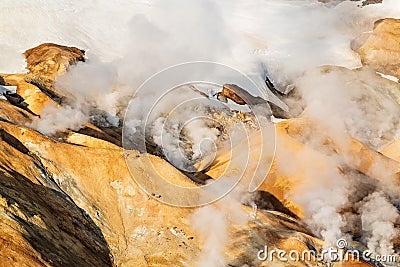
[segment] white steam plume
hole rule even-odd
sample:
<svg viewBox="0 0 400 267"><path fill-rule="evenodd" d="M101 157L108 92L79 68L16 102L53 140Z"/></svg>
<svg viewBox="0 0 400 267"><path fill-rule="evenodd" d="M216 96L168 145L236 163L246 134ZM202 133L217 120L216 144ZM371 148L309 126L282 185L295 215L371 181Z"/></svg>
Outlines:
<svg viewBox="0 0 400 267"><path fill-rule="evenodd" d="M62 131L66 129L76 130L80 129L82 125L88 121L89 117L85 114L79 109L73 108L69 106L65 106L57 107L53 105L47 105L42 111L42 119L36 120L32 122L31 126L35 128L39 131L45 134L52 135L56 134L58 131Z"/></svg>
<svg viewBox="0 0 400 267"><path fill-rule="evenodd" d="M394 253L393 246L393 240L398 234L399 230L395 228L395 224L399 217L398 210L390 202L383 192L376 192L366 197L360 209L362 224L362 229L364 233L363 237L367 243L368 249L377 254L382 255L391 255Z"/></svg>
<svg viewBox="0 0 400 267"><path fill-rule="evenodd" d="M340 171L338 167L342 164L341 159L333 156L328 156L307 147L302 151L293 156L292 151L287 151L284 144L277 143L277 147L276 160L279 172L295 182L300 173L303 178L302 183L295 187L290 189L286 194L304 209L304 219L310 229L318 236L322 237L326 242L326 247L333 247L338 239L346 237L342 230L346 223L345 218L340 214L340 210L348 203L348 197L350 182Z"/></svg>
<svg viewBox="0 0 400 267"><path fill-rule="evenodd" d="M306 112L308 116L314 119L319 123L328 127L336 132L336 139L339 132L348 133L355 138L374 149L378 150L400 136L400 93L398 84L382 78L371 70L367 70L353 71L341 68L329 68L325 70L318 69L309 71L295 83L302 95L307 107Z"/></svg>
<svg viewBox="0 0 400 267"><path fill-rule="evenodd" d="M198 210L193 213L192 224L200 236L202 242L203 242L201 254L195 265L199 267L206 266L215 267L226 266L226 261L224 257L224 249L228 242L228 224L225 212L222 211L211 205L210 205L198 209Z"/></svg>
<svg viewBox="0 0 400 267"><path fill-rule="evenodd" d="M17 54L28 48L43 42L53 42L72 45L89 50L89 61L85 64L80 64L59 85L61 89L71 92L78 96L83 95L93 101L113 117L120 114L128 98L145 79L166 67L179 63L196 60L209 60L227 64L237 68L249 75L262 87L266 65L275 81L284 84L305 70L323 64L332 64L349 67L360 66L359 58L349 47L350 40L362 32L370 29L374 20L384 14L389 16L394 13L391 8L398 6L396 1L385 0L384 5L373 5L360 9L356 3L344 2L332 8L316 1L305 0L295 1L286 0L256 1L220 1L216 3L208 0L190 2L178 0L165 2L160 0L136 1L88 1L84 4L75 0L64 0L49 4L42 4L24 0L17 1L2 1L0 7L4 14L0 23L5 37L0 44L10 48L0 55L0 63L9 57L20 58ZM24 65L22 61L3 69L12 71ZM93 59L94 54L99 60Z"/></svg>
<svg viewBox="0 0 400 267"><path fill-rule="evenodd" d="M214 204L199 208L190 217L191 223L198 233L202 243L202 249L201 253L196 261L195 266L200 267L206 266L213 267L223 267L227 265L225 255L225 251L229 242L229 232L232 227L245 225L250 217L250 214L246 213L242 208L242 200L245 194L244 186L239 185L234 190ZM221 192L214 192L217 196L222 192L226 192L227 187L222 184L217 190Z"/></svg>

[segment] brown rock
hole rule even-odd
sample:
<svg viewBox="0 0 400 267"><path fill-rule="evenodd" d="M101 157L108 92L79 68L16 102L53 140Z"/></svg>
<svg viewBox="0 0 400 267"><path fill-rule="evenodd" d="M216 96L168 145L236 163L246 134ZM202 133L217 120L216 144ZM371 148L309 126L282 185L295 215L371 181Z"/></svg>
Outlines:
<svg viewBox="0 0 400 267"><path fill-rule="evenodd" d="M85 264L89 266L106 266L110 264L121 266L190 266L198 256L202 246L196 231L192 228L188 219L195 209L183 209L162 204L143 193L132 178L146 175L145 171L154 168L171 182L183 186L195 186L192 182L164 160L150 155L151 165L146 156L134 151L130 152L133 173L129 172L121 149L104 141L88 136L77 141L85 146L57 142L33 130L0 121L0 127L3 133L0 139L0 169L6 176L0 175L0 204L0 218L2 242L4 249L0 250L0 259L3 264L20 266L23 262L31 266L60 266ZM263 266L269 266L267 262L261 264L256 260L257 250L266 244L273 248L302 250L311 246L321 248L322 241L314 237L292 217L280 212L258 210L256 219L240 227L229 226L230 241L226 251L226 258L231 265L241 266L245 263ZM279 135L296 137L304 129L312 129L312 127L290 122L282 126ZM297 262L290 266L306 266L311 263ZM366 164L373 164L368 159L374 156L365 155ZM294 148L304 146L298 141L294 141ZM279 188L275 182L269 187L263 189ZM252 213L251 208L243 207L244 212ZM368 171L370 166L359 168ZM113 254L111 262L109 253ZM66 254L66 250L73 252ZM79 263L82 257L86 258Z"/></svg>
<svg viewBox="0 0 400 267"><path fill-rule="evenodd" d="M17 172L9 176L0 174L0 231L1 241L0 245L1 253L0 259L3 266L20 266L25 263L27 266L112 266L112 261L108 246L100 230L86 214L64 195L32 182Z"/></svg>
<svg viewBox="0 0 400 267"><path fill-rule="evenodd" d="M70 47L49 43L45 43L28 50L24 53L27 64L28 74L0 74L0 84L6 85L17 86L17 93L23 97L28 105L29 110L39 115L46 104L57 102L61 102L61 98L65 95L61 92L57 91L53 85L57 77L65 73L70 65L75 64L80 61L84 61L84 51L74 47Z"/></svg>
<svg viewBox="0 0 400 267"><path fill-rule="evenodd" d="M381 153L384 155L397 161L400 162L400 152L399 154L400 148L400 139L397 139L382 149L380 152Z"/></svg>
<svg viewBox="0 0 400 267"><path fill-rule="evenodd" d="M223 86L223 90L222 91L218 93L218 98L220 101L224 101L226 99L230 99L236 103L240 105L246 105L246 101L241 97L240 97L237 92L239 88L241 92L242 91L245 91L239 87L235 85L228 84Z"/></svg>
<svg viewBox="0 0 400 267"><path fill-rule="evenodd" d="M81 209L51 181L42 164L34 155L30 155L27 147L16 139L2 127L0 142L0 237L0 261L2 266L112 266L112 260L110 251L101 231L85 212ZM42 185L47 183L47 187Z"/></svg>
<svg viewBox="0 0 400 267"><path fill-rule="evenodd" d="M221 101L225 101L223 100L229 99L240 105L245 105L247 104L252 105L263 104L267 105L267 101L260 97L256 97L247 92L246 90L234 84L225 84L222 91L218 93L218 99Z"/></svg>
<svg viewBox="0 0 400 267"><path fill-rule="evenodd" d="M70 47L49 43L45 43L28 50L24 53L26 60L29 73L25 78L27 82L34 84L51 97L56 99L58 97L63 95L54 89L53 85L57 77L66 72L69 66L75 64L80 61L85 61L84 57L85 53L84 51L74 47Z"/></svg>
<svg viewBox="0 0 400 267"><path fill-rule="evenodd" d="M400 78L400 20L389 18L387 19L382 19L375 22L374 28L373 32L361 46L356 48L356 52L358 52L364 65L370 66L382 73Z"/></svg>
<svg viewBox="0 0 400 267"><path fill-rule="evenodd" d="M45 80L49 80L54 81L57 75L66 72L69 66L79 61L85 61L84 56L85 52L84 51L74 47L69 47L50 43L46 43L30 49L24 53L26 60L27 64L27 68L32 74Z"/></svg>
<svg viewBox="0 0 400 267"><path fill-rule="evenodd" d="M186 209L165 205L150 197L141 190L132 178L147 175L145 171L154 168L165 178L171 182L183 186L196 186L189 179L165 161L157 157L140 154L134 151L130 152L132 174L128 169L121 149L103 141L99 142L88 136L81 142L89 147L56 142L32 130L0 121L0 126L8 137L0 140L0 168L4 173L12 175L17 169L21 175L16 182L14 200L23 203L28 197L32 204L23 208L33 214L37 214L35 224L46 225L48 235L55 235L54 246L58 246L57 240L73 240L78 244L73 248L80 251L77 255L66 257L67 263L75 262L76 257L88 253L88 261L92 259L93 249L90 238L87 242L87 251L81 249L79 244L83 241L74 235L85 237L95 229L89 230L91 223L78 224L68 237L63 237L63 231L69 229L69 220L64 220L63 215L73 219L77 216L62 210L63 206L74 211L68 204L69 198L87 212L88 216L101 230L113 256L113 264L120 266L190 266L200 253L201 243L195 229L190 226L189 216L197 209ZM307 239L320 246L322 242L315 238L294 219L282 213L273 211L258 211L256 220L240 227L229 226L230 242L226 252L226 259L234 264L242 265L246 263L256 262L257 248L269 244L277 246L293 235L297 238L302 237L297 245L303 248ZM37 261L52 266L60 266L55 263L59 254L51 254L49 248L39 248L21 243L20 248L15 244L15 250L24 249L32 255L42 255ZM58 216L65 226L57 228L51 224L55 220L53 216L46 214L55 208L54 216ZM23 228L17 228L11 234L24 241ZM32 188L19 188L17 183L27 183L41 192L39 197ZM20 225L20 221L6 217L4 224L11 225ZM65 200L56 200L49 196L53 192L66 196ZM42 197L55 204L43 207ZM0 191L0 196L7 199L9 195L6 189ZM17 264L29 257L23 254L16 260ZM98 260L102 260L109 256L104 250ZM32 231L31 235L41 235L40 228ZM251 208L243 207L244 212L252 213ZM6 239L5 244L11 246L11 241ZM97 262L92 262L90 266L98 266ZM293 266L305 266L304 262ZM177 196L179 198L196 196ZM0 249L0 258L4 255ZM38 237L37 241L46 240Z"/></svg>
<svg viewBox="0 0 400 267"><path fill-rule="evenodd" d="M24 98L24 100L28 105L29 110L36 114L40 115L41 111L47 104L52 102L55 104L53 100L39 89L38 87L32 84L25 81L26 74L0 74L0 80L3 81L4 85L11 86L17 86L17 93Z"/></svg>
<svg viewBox="0 0 400 267"><path fill-rule="evenodd" d="M2 99L0 99L0 120L4 120L12 122L18 124L27 124L31 122L34 117L33 116L33 115L24 110L12 105L7 101Z"/></svg>

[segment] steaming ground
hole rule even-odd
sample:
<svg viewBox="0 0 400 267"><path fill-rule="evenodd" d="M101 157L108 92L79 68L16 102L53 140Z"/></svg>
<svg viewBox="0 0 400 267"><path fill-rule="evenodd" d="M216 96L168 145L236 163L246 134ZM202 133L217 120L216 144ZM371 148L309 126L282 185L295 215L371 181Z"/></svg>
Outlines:
<svg viewBox="0 0 400 267"><path fill-rule="evenodd" d="M391 99L380 97L381 104L389 109L377 114L374 109L349 103L362 93L362 87L357 83L352 87L342 87L348 77L338 71L323 77L314 68L323 65L335 65L352 69L361 66L359 57L350 48L351 39L371 29L375 20L382 17L400 17L400 2L396 0L385 0L382 5L372 5L360 9L355 2L344 2L335 6L322 4L312 0L220 1L216 3L209 1L89 1L63 0L55 2L39 1L3 0L0 4L2 15L0 22L3 37L0 41L0 72L17 72L25 69L21 52L42 42L53 42L78 47L87 50L88 61L72 68L70 72L59 80L57 86L76 98L76 103L61 108L47 107L40 118L31 125L43 133L51 134L64 129L79 129L90 118L92 107L103 110L107 113L105 120L107 125L120 125L129 98L143 82L158 71L175 64L192 61L213 61L234 67L250 76L260 88L265 88L264 80L266 72L282 90L295 83L304 94L309 111L314 118L339 132L347 132L372 147L376 149L399 136L398 129L399 106ZM360 222L362 235L361 241L374 252L387 254L394 252L391 239L398 233L394 226L398 216L396 196L382 186L368 192L357 201L350 200L351 188L359 184L358 176L353 174L342 175L336 168L344 159L332 157L323 158L322 169L314 168L313 158L319 156L309 152L300 159L284 160L292 163L282 167L289 173L298 166L309 166L308 180L301 187L289 192L304 209L305 221L314 233L327 241L327 245L332 245L338 238L349 237L344 229L348 228L354 220ZM225 262L221 256L227 240L226 229L230 223L225 209L232 205L240 206L240 200L216 206L204 207L196 213L197 228L204 241L204 252L198 261L200 266L224 266ZM348 218L339 211L349 205L358 206L359 218ZM137 113L127 122L139 125L145 118L138 103ZM216 133L202 126L201 138L216 140ZM149 105L145 94L136 100L141 105ZM162 106L167 110L171 109L176 103L170 102ZM361 130L372 126L377 127L367 134ZM209 224L216 225L213 232L203 226ZM382 139L386 132L392 132L388 140ZM198 133L199 124L194 124L193 133ZM157 125L157 117L151 125ZM343 141L339 133L337 139ZM359 78L351 76L353 81Z"/></svg>

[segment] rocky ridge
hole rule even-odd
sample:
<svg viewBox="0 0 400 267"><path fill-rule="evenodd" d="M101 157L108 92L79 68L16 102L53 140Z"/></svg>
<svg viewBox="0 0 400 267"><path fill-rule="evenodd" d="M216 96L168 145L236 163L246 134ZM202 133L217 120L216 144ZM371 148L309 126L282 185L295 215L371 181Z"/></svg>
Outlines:
<svg viewBox="0 0 400 267"><path fill-rule="evenodd" d="M165 205L144 193L132 178L147 175L143 168L155 166L165 179L184 186L198 186L165 160L156 156L132 151L124 152L116 138L105 131L89 123L80 131L68 131L55 137L46 136L28 126L35 116L0 99L0 170L0 222L1 226L0 263L5 266L193 266L193 262L201 255L203 242L191 224L190 217L197 210L179 208ZM385 182L387 178L399 180L400 166L398 150L399 141L394 141L379 152L353 138L348 137L350 145L345 145L332 139L326 131L304 111L301 118L293 118L276 124L279 148L270 173L260 189L272 195L264 194L265 209L260 208L252 218L253 210L244 204L241 208L251 218L243 225L230 225L229 230L230 241L224 254L229 266L271 266L256 260L257 251L265 245L286 250L322 249L323 241L312 234L301 220L304 216L302 207L286 194L291 188L307 179L305 173L313 164L303 166L304 170L292 173L282 170L286 154L312 153L316 158L339 154L348 159L340 168L356 171L374 180ZM2 85L17 85L17 93L23 97L33 112L40 114L45 105L59 106L66 96L54 86L55 79L66 72L70 66L84 60L84 52L80 49L51 44L44 44L26 51L28 74L0 74ZM391 42L378 43L376 38L400 39L395 34L398 21L387 19L377 23L373 34L358 50L364 64L380 72L398 77L399 68L395 56L400 50L394 46L388 48ZM219 164L209 169L207 174L216 179L223 174L230 157L222 155L218 160ZM308 266L313 262L296 262L282 263L276 262L277 266ZM339 263L333 266L371 266L363 262ZM128 170L125 159L127 153L131 159L133 172ZM307 139L313 135L319 141L310 145ZM390 81L391 86L400 93L399 85ZM337 70L356 75L357 71ZM256 146L259 141L255 138L250 140ZM362 160L354 161L355 156Z"/></svg>

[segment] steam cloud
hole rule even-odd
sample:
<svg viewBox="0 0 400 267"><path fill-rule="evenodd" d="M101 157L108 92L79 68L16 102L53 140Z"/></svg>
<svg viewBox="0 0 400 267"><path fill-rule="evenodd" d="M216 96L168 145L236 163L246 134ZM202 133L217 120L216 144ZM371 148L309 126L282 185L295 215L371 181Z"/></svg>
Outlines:
<svg viewBox="0 0 400 267"><path fill-rule="evenodd" d="M65 0L39 5L29 0L1 1L2 18L0 24L5 37L1 41L0 70L11 72L23 70L21 52L42 42L53 42L76 46L88 50L88 62L75 66L57 82L57 87L75 98L77 104L58 108L50 106L44 109L40 119L33 122L32 126L48 135L64 129L78 129L91 118L93 108L105 111L104 125L119 125L128 101L142 83L153 74L172 65L190 61L207 60L226 64L237 68L251 77L262 88L266 71L281 89L295 85L302 94L307 107L306 113L338 134L335 138L347 140L339 133L347 132L376 150L399 136L399 100L387 97L388 89L368 70L356 74L338 70L322 75L315 67L328 64L350 68L361 67L359 58L349 47L353 38L371 29L373 21L382 17L396 17L400 6L398 0L385 0L382 5L373 5L360 9L354 2L343 2L335 6L324 5L313 0L292 1L288 0L250 1L163 1L87 1ZM307 180L288 194L304 208L305 220L316 235L323 237L329 246L347 234L343 230L350 221L339 212L349 203L350 188L358 184L355 176L342 174L336 166L343 164L343 159L332 156L321 158L321 154L307 149L306 153L278 168L290 178L295 170L305 169ZM377 253L393 251L392 239L397 233L394 224L398 217L398 211L389 200L385 189L379 189L360 202L359 217L362 225L363 239L369 248ZM200 266L224 266L223 251L228 239L228 221L226 211L230 205L219 205L200 208L196 213L194 224L204 242L202 257L199 261ZM205 125L193 124L188 134L197 145L205 137L215 141L217 135ZM143 94L136 102L136 115L129 122L133 128L144 119L143 105L151 105ZM151 121L153 138L160 145L159 125L164 123L161 109ZM187 97L193 97L193 93L185 92L180 98L165 102L163 108L168 109ZM287 163L292 156L281 150L279 156ZM365 90L360 81L368 81L371 86ZM167 144L174 146L175 135ZM372 97L370 101L361 101L367 95ZM234 201L234 207L240 207L240 201ZM376 112L376 106L385 108L380 112ZM322 166L315 166L314 162L320 162Z"/></svg>
<svg viewBox="0 0 400 267"><path fill-rule="evenodd" d="M398 230L394 226L399 216L397 209L393 206L383 192L375 192L365 199L361 209L362 228L365 233L364 237L369 249L373 252L382 255L393 255L393 238L398 234Z"/></svg>

